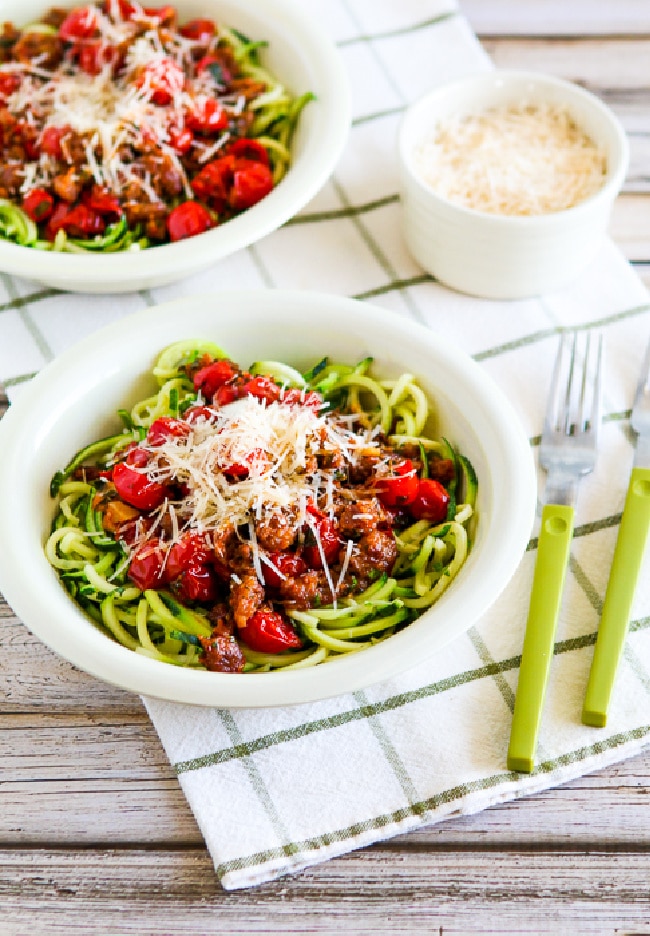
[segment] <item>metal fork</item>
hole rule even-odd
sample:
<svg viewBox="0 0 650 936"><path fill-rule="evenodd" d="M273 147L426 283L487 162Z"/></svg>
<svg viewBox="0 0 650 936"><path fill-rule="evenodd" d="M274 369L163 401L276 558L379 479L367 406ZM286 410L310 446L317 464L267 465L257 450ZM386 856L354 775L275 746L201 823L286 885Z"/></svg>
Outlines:
<svg viewBox="0 0 650 936"><path fill-rule="evenodd" d="M516 696L507 761L509 770L528 772L533 771L539 730L573 530L574 510L579 479L593 470L596 461L601 412L602 378L602 337L594 344L588 332L583 349L579 347L579 335L574 332L571 339L566 335L561 336L552 378L539 455L540 464L547 474L536 561Z"/></svg>
<svg viewBox="0 0 650 936"><path fill-rule="evenodd" d="M608 710L617 671L627 634L632 604L650 527L650 345L649 341L639 379L631 416L631 428L638 434L634 459L608 583L583 707L582 722L600 728L606 725Z"/></svg>

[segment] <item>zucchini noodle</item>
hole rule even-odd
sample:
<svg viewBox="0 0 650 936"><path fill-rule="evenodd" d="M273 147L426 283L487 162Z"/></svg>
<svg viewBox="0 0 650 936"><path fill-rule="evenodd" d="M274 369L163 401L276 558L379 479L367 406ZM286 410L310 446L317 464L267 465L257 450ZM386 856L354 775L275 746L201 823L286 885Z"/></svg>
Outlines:
<svg viewBox="0 0 650 936"><path fill-rule="evenodd" d="M388 381L374 375L369 357L354 366L323 359L305 373L284 362L260 360L241 372L214 343L188 340L174 344L160 354L151 373L156 392L119 412L124 429L81 449L50 482L57 508L44 552L70 595L101 629L129 650L170 665L205 668L214 639L241 659L240 673L303 669L369 648L402 630L434 604L462 570L474 538L477 479L470 462L445 439L428 438L429 402L411 373ZM200 369L216 364L232 366L237 377L273 391L258 407L265 413L293 401L292 421L313 419L322 439L340 431L346 447L356 444L361 455L348 455L351 465L366 472L357 488L343 491L343 503L358 511L359 531L340 535L335 559L327 558L327 542L319 527L328 507L334 519L342 468L320 483L313 500L320 510L305 504L304 485L313 480L308 471L296 472L297 492L290 509L303 515L294 552L281 554L259 548L261 505L256 502L232 523L239 531L236 547L254 553L249 571L266 590L264 607L279 611L296 640L287 648L272 652L247 644L248 621L238 625L233 592L241 583L241 569L228 566L230 577L216 599L188 598L178 587L181 578L164 579L174 545L189 531L198 530L218 558L218 540L227 524L212 521L217 509L213 503L206 523L187 512L187 486L195 482L191 471L173 476L184 488L183 495L167 495L162 504L139 511L116 497L116 465L123 465L129 452L147 444L154 423L171 419L178 426L188 414L182 436L172 439L156 466L141 475L156 484L178 452L192 451L226 431L190 421L193 410L215 418L230 408L225 404L206 405ZM436 483L445 495L442 520L414 510L415 498L391 511L374 495L413 473L404 466L417 465L417 497L426 483ZM145 546L167 542L157 583L150 587L138 581L131 567L137 549L121 531L130 521L139 536L146 526ZM281 599L286 578L302 576L313 533L319 553L307 576L319 576L321 591L307 601ZM391 546L390 560L375 567L359 565L359 549L377 527ZM243 469L225 481L214 476L209 481L218 496L217 483L243 494L256 482ZM283 574L277 555L289 555L302 571ZM387 458L405 473L380 475ZM242 404L258 405L245 395L231 405L240 415ZM431 470L446 471L444 484L430 481ZM268 585L269 569L276 572L278 592ZM231 626L225 632L217 620L225 614ZM362 525L369 515L372 521L369 534ZM311 404L319 413L304 414Z"/></svg>

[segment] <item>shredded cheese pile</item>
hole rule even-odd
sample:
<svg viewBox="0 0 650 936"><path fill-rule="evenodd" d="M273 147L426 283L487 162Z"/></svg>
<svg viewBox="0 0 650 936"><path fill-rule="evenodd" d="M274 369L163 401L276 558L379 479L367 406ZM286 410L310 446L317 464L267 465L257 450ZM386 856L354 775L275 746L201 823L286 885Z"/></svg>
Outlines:
<svg viewBox="0 0 650 936"><path fill-rule="evenodd" d="M162 482L170 480L187 484L187 495L173 508L182 518L183 525L201 532L215 530L225 525L239 526L284 508L296 508L295 527L307 521L306 507L322 496L331 501L333 490L333 472L314 469L316 453L340 452L348 463L353 463L359 454L373 450L374 429L354 432L332 416L320 415L310 407L286 405L280 402L268 403L250 396L218 409L214 421L197 421L189 437L168 437L163 444L151 449L156 458L145 468L148 476ZM227 477L227 470L234 465L244 466L248 471L247 476L235 481Z"/></svg>
<svg viewBox="0 0 650 936"><path fill-rule="evenodd" d="M458 116L439 123L431 137L421 144L414 155L415 165L423 180L438 194L452 202L480 211L494 214L523 216L551 213L570 208L591 196L602 186L607 169L606 156L576 124L566 108L547 104L520 104L491 109L479 114Z"/></svg>

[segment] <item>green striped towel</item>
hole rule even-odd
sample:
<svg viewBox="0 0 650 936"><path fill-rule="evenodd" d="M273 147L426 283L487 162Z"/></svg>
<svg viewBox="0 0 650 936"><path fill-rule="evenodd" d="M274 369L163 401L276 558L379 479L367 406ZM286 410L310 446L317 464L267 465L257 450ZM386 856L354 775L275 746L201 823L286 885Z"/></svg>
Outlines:
<svg viewBox="0 0 650 936"><path fill-rule="evenodd" d="M608 355L602 452L595 472L582 482L571 558L535 772L528 776L510 774L504 766L535 553L534 539L505 593L465 636L395 680L325 702L282 709L225 711L194 708L148 699L147 707L198 821L224 888L244 888L400 833L547 788L640 752L650 741L650 565L647 559L633 609L633 620L607 729L582 727L580 711L632 455L628 421L634 382L650 327L650 303L645 289L615 247L606 242L593 265L570 289L527 302L482 302L447 291L422 273L407 254L400 233L395 146L396 130L405 105L436 83L490 65L468 26L453 4L429 0L310 0L310 9L330 31L349 70L354 102L354 122L348 145L332 179L297 219L256 245L183 282L149 292L116 297L66 295L0 276L0 377L14 399L36 370L80 337L145 305L184 295L237 286L291 287L328 291L370 300L441 332L473 356L510 397L534 447L541 429L545 393L559 328L596 326L605 333Z"/></svg>

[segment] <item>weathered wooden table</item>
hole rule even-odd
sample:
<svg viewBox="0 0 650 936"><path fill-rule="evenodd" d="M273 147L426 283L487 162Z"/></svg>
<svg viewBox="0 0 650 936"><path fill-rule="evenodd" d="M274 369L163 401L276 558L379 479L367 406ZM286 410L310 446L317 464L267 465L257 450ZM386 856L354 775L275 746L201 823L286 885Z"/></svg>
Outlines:
<svg viewBox="0 0 650 936"><path fill-rule="evenodd" d="M229 894L221 890L197 827L139 699L77 672L34 639L0 600L0 746L0 936L121 934L314 933L507 933L650 933L650 753L554 790L360 851L273 884ZM613 105L629 132L632 157L629 178L614 213L611 234L650 287L650 3L646 0L572 0L464 0L463 8L496 64L544 70L583 83Z"/></svg>

